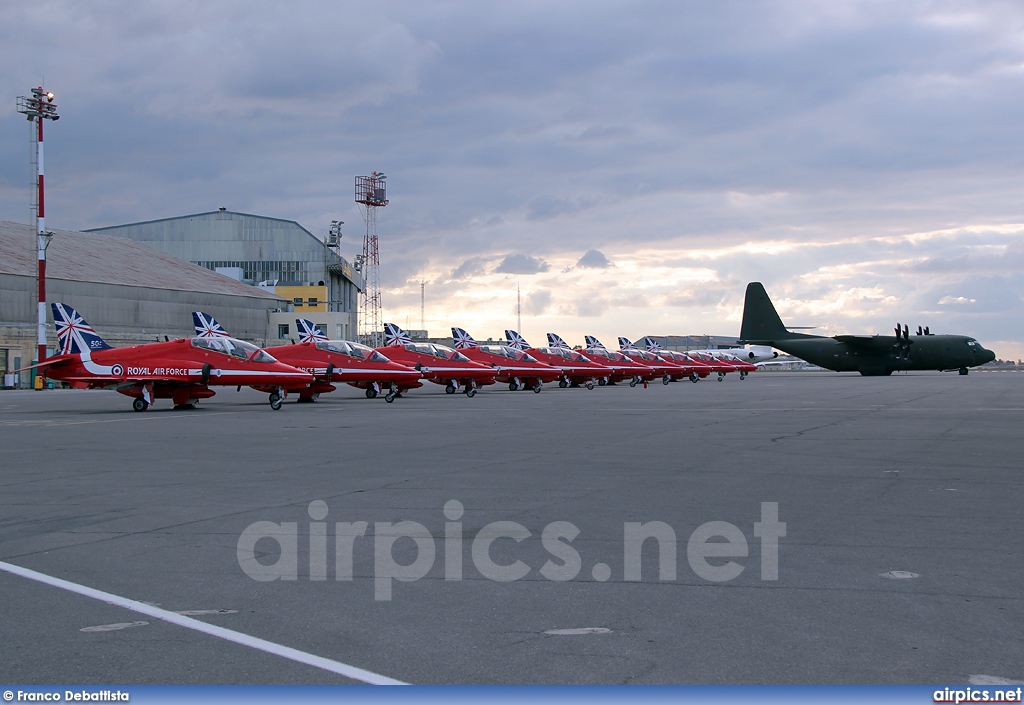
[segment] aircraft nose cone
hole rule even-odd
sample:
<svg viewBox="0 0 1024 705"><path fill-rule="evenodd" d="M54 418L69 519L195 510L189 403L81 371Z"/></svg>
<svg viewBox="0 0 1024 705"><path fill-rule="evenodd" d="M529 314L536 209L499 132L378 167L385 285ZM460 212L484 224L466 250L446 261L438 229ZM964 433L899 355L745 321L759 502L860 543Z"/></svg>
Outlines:
<svg viewBox="0 0 1024 705"><path fill-rule="evenodd" d="M991 361L995 360L996 356L994 352L990 350L985 349L981 356L982 358L981 363L984 364Z"/></svg>

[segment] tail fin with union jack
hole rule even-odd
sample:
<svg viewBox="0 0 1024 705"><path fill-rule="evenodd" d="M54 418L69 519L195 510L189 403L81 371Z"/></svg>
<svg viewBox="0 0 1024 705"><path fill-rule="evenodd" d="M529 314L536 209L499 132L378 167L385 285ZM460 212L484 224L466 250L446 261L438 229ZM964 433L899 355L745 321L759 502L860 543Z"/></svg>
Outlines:
<svg viewBox="0 0 1024 705"><path fill-rule="evenodd" d="M517 332L513 330L506 329L505 332L506 339L509 347L521 351L525 351L531 349L531 347L527 342L524 337Z"/></svg>
<svg viewBox="0 0 1024 705"><path fill-rule="evenodd" d="M108 349L111 347L94 330L72 307L62 303L51 303L53 317L62 354L69 354L78 353L87 355L93 351Z"/></svg>
<svg viewBox="0 0 1024 705"><path fill-rule="evenodd" d="M196 336L206 338L230 337L226 330L210 315L199 311L192 312Z"/></svg>
<svg viewBox="0 0 1024 705"><path fill-rule="evenodd" d="M455 327L451 328L456 349L474 348L479 347L479 345L468 332L461 328Z"/></svg>
<svg viewBox="0 0 1024 705"><path fill-rule="evenodd" d="M324 341L328 340L328 336L323 333L313 322L307 319L296 319L297 330L302 343L311 342Z"/></svg>
<svg viewBox="0 0 1024 705"><path fill-rule="evenodd" d="M398 345L407 344L412 342L411 337L397 325L392 323L385 323L384 327L385 329L386 345Z"/></svg>
<svg viewBox="0 0 1024 705"><path fill-rule="evenodd" d="M549 346L560 349L571 350L570 346L558 335L553 333L548 333L547 336Z"/></svg>

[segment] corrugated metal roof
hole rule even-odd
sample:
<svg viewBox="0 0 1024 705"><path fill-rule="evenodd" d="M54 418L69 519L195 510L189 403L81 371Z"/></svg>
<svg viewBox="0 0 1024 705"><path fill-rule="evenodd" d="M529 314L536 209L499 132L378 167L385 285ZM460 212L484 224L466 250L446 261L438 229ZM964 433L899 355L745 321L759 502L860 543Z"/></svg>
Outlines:
<svg viewBox="0 0 1024 705"><path fill-rule="evenodd" d="M55 230L47 251L47 278L114 284L160 289L185 290L284 301L279 296L161 252L141 243L91 232ZM36 239L34 226L0 220L0 273L35 277L37 269Z"/></svg>

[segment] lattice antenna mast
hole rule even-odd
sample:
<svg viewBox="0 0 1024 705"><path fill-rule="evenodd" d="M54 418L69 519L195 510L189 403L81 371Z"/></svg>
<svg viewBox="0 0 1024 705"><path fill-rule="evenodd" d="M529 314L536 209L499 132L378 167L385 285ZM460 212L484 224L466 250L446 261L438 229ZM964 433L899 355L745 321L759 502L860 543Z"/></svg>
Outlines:
<svg viewBox="0 0 1024 705"><path fill-rule="evenodd" d="M355 176L355 202L361 205L366 227L362 253L357 258L356 266L362 271L365 282L359 313L359 340L372 348L384 345L382 309L379 274L379 252L376 228L377 210L388 204L386 189L386 175L375 170L371 176Z"/></svg>

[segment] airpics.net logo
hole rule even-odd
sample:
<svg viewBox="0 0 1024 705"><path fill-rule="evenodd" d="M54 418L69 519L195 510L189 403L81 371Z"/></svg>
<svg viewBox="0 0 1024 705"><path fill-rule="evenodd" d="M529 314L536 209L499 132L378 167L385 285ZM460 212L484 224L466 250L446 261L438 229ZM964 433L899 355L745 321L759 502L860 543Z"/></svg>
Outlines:
<svg viewBox="0 0 1024 705"><path fill-rule="evenodd" d="M353 581L356 551L368 551L372 541L374 601L391 601L394 582L413 582L426 577L436 563L439 542L426 526L414 521L374 522L372 536L366 535L371 525L365 521L333 523L333 572L335 581ZM510 540L518 544L535 535L526 527L514 521L495 521L481 527L471 539L463 534L464 505L453 498L442 507L445 520L442 543L444 581L464 580L464 548L468 541L473 568L480 577L497 582L513 582L527 577L534 569L522 559L497 563L491 549L498 540ZM250 524L240 535L236 546L238 564L248 577L260 582L298 580L300 572L300 523L260 521ZM723 583L738 578L748 567L739 561L750 557L751 550L746 534L736 525L723 521L709 521L694 529L685 544L687 564L697 577L712 583ZM643 573L644 544L650 540L656 547L658 581L676 582L679 544L675 530L664 521L624 522L622 534L622 581L639 582ZM549 555L536 572L546 580L561 582L577 579L583 569L583 559L572 543L582 531L567 520L548 523L539 534L541 546ZM753 522L752 534L760 543L760 580L779 580L778 540L786 535L786 523L779 521L778 502L762 502L760 520ZM322 499L309 503L308 546L308 576L311 581L328 580L329 506ZM592 566L590 577L599 583L611 580L614 572L608 563L598 562ZM394 548L399 541L402 557L416 556L406 563L397 561ZM260 561L273 556L273 562Z"/></svg>

